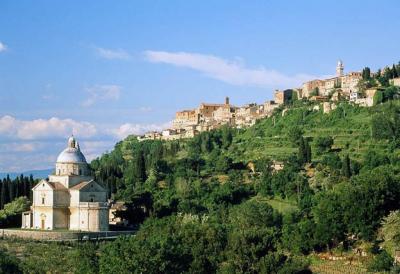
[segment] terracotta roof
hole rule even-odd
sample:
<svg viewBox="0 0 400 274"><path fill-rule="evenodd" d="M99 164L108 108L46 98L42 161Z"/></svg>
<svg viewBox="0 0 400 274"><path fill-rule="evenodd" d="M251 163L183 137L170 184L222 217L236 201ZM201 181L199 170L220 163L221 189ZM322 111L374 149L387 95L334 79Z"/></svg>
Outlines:
<svg viewBox="0 0 400 274"><path fill-rule="evenodd" d="M92 180L90 181L88 181L82 182L70 188L72 190L79 190L86 186L87 185L92 182L95 182Z"/></svg>
<svg viewBox="0 0 400 274"><path fill-rule="evenodd" d="M60 190L67 190L67 188L65 186L58 182L48 182L48 183L53 189Z"/></svg>
<svg viewBox="0 0 400 274"><path fill-rule="evenodd" d="M221 107L227 105L225 104L219 104L205 103L201 103L202 106L218 107Z"/></svg>

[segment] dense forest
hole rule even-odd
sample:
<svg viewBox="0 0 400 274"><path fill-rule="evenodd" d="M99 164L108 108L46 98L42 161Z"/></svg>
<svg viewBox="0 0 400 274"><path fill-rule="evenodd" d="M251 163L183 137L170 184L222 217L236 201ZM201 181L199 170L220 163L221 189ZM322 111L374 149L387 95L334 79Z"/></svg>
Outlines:
<svg viewBox="0 0 400 274"><path fill-rule="evenodd" d="M357 269L361 272L388 271L398 273L400 269L393 264L396 250L400 249L400 113L399 89L383 79L383 73L371 79L370 73L363 70L364 85L377 85L377 79L381 82L375 107L364 108L340 101L336 109L326 115L310 101L296 100L276 110L273 116L259 121L250 128L236 129L225 126L217 130L202 133L191 139L172 141L138 141L135 136L130 136L115 145L114 150L91 162L94 177L108 188L109 198L125 201L128 210L117 213L140 228L134 237L120 238L112 242L92 244L54 244L42 245L26 244L24 257L18 259L7 253L12 244L7 243L1 263L13 271L29 271L33 273L72 271L78 273L309 273L318 267L318 254L354 257L358 252L367 254ZM52 252L52 258L63 260L64 264L53 264L44 257L45 252Z"/></svg>
<svg viewBox="0 0 400 274"><path fill-rule="evenodd" d="M22 196L29 198L31 201L31 197L32 193L31 190L37 182L32 175L28 177L21 175L12 180L8 175L2 181L0 178L0 209L3 209L6 204L11 202L15 199Z"/></svg>

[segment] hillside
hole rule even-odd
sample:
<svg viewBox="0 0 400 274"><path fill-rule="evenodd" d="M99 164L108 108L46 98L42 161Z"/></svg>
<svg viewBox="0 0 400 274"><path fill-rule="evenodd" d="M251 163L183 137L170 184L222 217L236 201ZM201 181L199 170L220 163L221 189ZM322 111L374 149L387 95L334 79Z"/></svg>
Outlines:
<svg viewBox="0 0 400 274"><path fill-rule="evenodd" d="M400 101L392 100L370 108L362 108L343 102L332 112L324 114L312 103L303 100L277 109L273 116L261 120L250 128L236 129L225 126L217 130L202 133L193 138L171 141L150 140L139 142L135 136L130 136L116 144L114 150L91 162L91 167L96 179L107 187L111 199L126 201L126 210L116 213L140 229L134 237L117 239L116 241L93 244L44 243L24 242L2 241L3 254L17 254L20 270L62 272L66 269L78 273L341 273L355 273L399 271L393 264L396 250L400 248ZM35 263L43 250L65 262L60 264L41 256L39 265Z"/></svg>
<svg viewBox="0 0 400 274"><path fill-rule="evenodd" d="M262 120L252 127L238 130L226 126L214 131L202 133L191 139L172 141L148 141L138 142L134 135L117 144L113 151L92 162L97 179L104 182L110 190L111 197L128 202L128 211L122 214L132 223L143 224L136 238L128 242L110 244L106 253L124 249L135 248L136 252L146 252L169 264L163 271L172 272L185 269L190 272L209 271L232 272L244 267L240 272L258 272L269 267L276 269L306 269L308 264L312 261L312 269L329 269L329 265L325 266L307 254L341 251L343 263L353 260L358 262L363 269L372 269L383 260L390 261L394 255L393 247L383 253L376 250L377 244L393 246L389 239L382 238L379 234L383 217L400 208L399 158L400 154L400 101L391 101L369 108L363 108L343 102L334 110L327 115L316 109L316 105L306 101L297 101L293 104L277 110L273 116ZM145 260L136 259L131 262L136 267L158 267ZM158 250L168 238L175 243L178 253L169 249L169 244ZM369 254L365 259L354 258L355 249ZM201 255L195 251L197 247L202 252L207 249L214 250L209 254ZM181 253L191 259L181 264ZM176 258L167 259L166 254ZM195 229L189 224L197 224ZM221 238L215 242L217 235Z"/></svg>
<svg viewBox="0 0 400 274"><path fill-rule="evenodd" d="M365 152L369 149L377 149L386 152L391 148L386 140L377 140L372 138L371 133L371 120L373 115L386 112L391 107L395 108L400 105L398 101L394 101L389 104L378 105L371 108L360 107L344 103L340 104L339 107L328 114L323 114L321 110L317 111L313 110L313 105L307 102L299 103L286 111L284 116L281 111L277 112L273 117L261 120L257 125L241 132L235 138L231 153L239 159L254 160L261 157L267 157L277 160L285 160L294 152L296 152L296 148L289 139L288 132L293 127L301 127L304 132L304 137L313 139L320 137L328 136L332 137L334 142L332 148L340 150L339 155L351 154L351 157L360 160Z"/></svg>

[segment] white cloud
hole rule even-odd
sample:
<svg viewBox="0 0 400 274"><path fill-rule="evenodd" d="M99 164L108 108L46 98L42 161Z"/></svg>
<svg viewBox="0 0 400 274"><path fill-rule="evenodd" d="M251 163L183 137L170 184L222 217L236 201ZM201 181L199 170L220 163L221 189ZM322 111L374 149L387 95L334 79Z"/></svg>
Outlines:
<svg viewBox="0 0 400 274"><path fill-rule="evenodd" d="M68 137L73 133L80 142L82 150L85 155L87 160L90 161L113 148L116 142L132 134L142 134L148 131L159 130L170 127L171 123L159 124L139 124L127 123L115 126L105 125L96 125L88 122L56 118L27 120L19 119L8 115L0 116L0 171L21 171L33 169L41 169L52 167L58 154L65 148Z"/></svg>
<svg viewBox="0 0 400 274"><path fill-rule="evenodd" d="M267 69L263 67L255 68L247 68L241 63L243 62L226 60L216 56L200 54L196 53L178 52L152 51L145 51L144 53L148 61L155 63L162 63L174 65L180 67L186 67L201 72L207 76L233 85L248 86L254 86L278 88L283 88L296 87L300 85L304 82L318 77L305 74L298 74L291 76L286 75L275 70Z"/></svg>
<svg viewBox="0 0 400 274"><path fill-rule="evenodd" d="M117 85L97 85L92 87L86 88L86 92L89 93L89 97L84 101L82 102L82 106L86 106L87 107L92 105L98 101L111 100L118 100L120 96L121 91L121 87Z"/></svg>
<svg viewBox="0 0 400 274"><path fill-rule="evenodd" d="M97 55L103 58L111 60L118 59L123 60L127 60L131 57L129 53L122 49L107 49L99 47L95 47L95 48Z"/></svg>
<svg viewBox="0 0 400 274"><path fill-rule="evenodd" d="M5 51L7 50L7 46L3 43L0 41L0 52Z"/></svg>
<svg viewBox="0 0 400 274"><path fill-rule="evenodd" d="M141 124L137 124L127 123L123 124L117 128L111 130L110 133L120 139L123 139L129 135L133 134L136 135L140 135L146 132L151 131L160 131L171 126L171 122L166 122L168 123L160 124L147 124L149 125Z"/></svg>
<svg viewBox="0 0 400 274"><path fill-rule="evenodd" d="M41 145L37 143L31 143L33 142L25 143L26 142L20 143L16 142L12 142L10 143L6 143L0 144L0 152L32 152L36 150L41 147Z"/></svg>
<svg viewBox="0 0 400 274"><path fill-rule="evenodd" d="M23 140L46 139L57 137L62 137L64 138L72 134L78 135L84 137L89 137L93 136L97 133L97 129L93 124L86 122L80 122L70 119L60 119L55 117L48 119L24 120L20 120L7 115L0 118L0 135L4 135L13 138L17 138Z"/></svg>

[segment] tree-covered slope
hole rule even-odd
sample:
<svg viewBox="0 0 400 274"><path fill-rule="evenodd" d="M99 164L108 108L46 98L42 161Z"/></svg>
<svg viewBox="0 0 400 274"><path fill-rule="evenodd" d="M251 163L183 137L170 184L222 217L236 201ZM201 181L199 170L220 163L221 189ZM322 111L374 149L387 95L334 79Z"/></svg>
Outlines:
<svg viewBox="0 0 400 274"><path fill-rule="evenodd" d="M382 218L392 211L400 209L399 157L400 153L400 101L391 101L369 108L362 108L342 102L330 114L324 114L309 102L298 101L277 111L273 116L262 120L252 127L238 130L226 127L210 132L204 132L191 139L167 142L159 141L138 142L134 136L130 136L116 145L114 150L95 160L91 164L97 179L107 185L113 198L127 201L128 211L121 214L133 223L142 224L137 237L108 244L99 265L102 272L122 271L144 272L148 270L172 273L181 272L197 273L201 272L242 273L272 272L293 273L307 268L306 254L343 247L345 251L357 247L362 241L378 241ZM112 263L121 259L122 254L130 263L124 264ZM283 170L275 170L277 162L284 164ZM389 257L393 255L393 249L388 251Z"/></svg>

